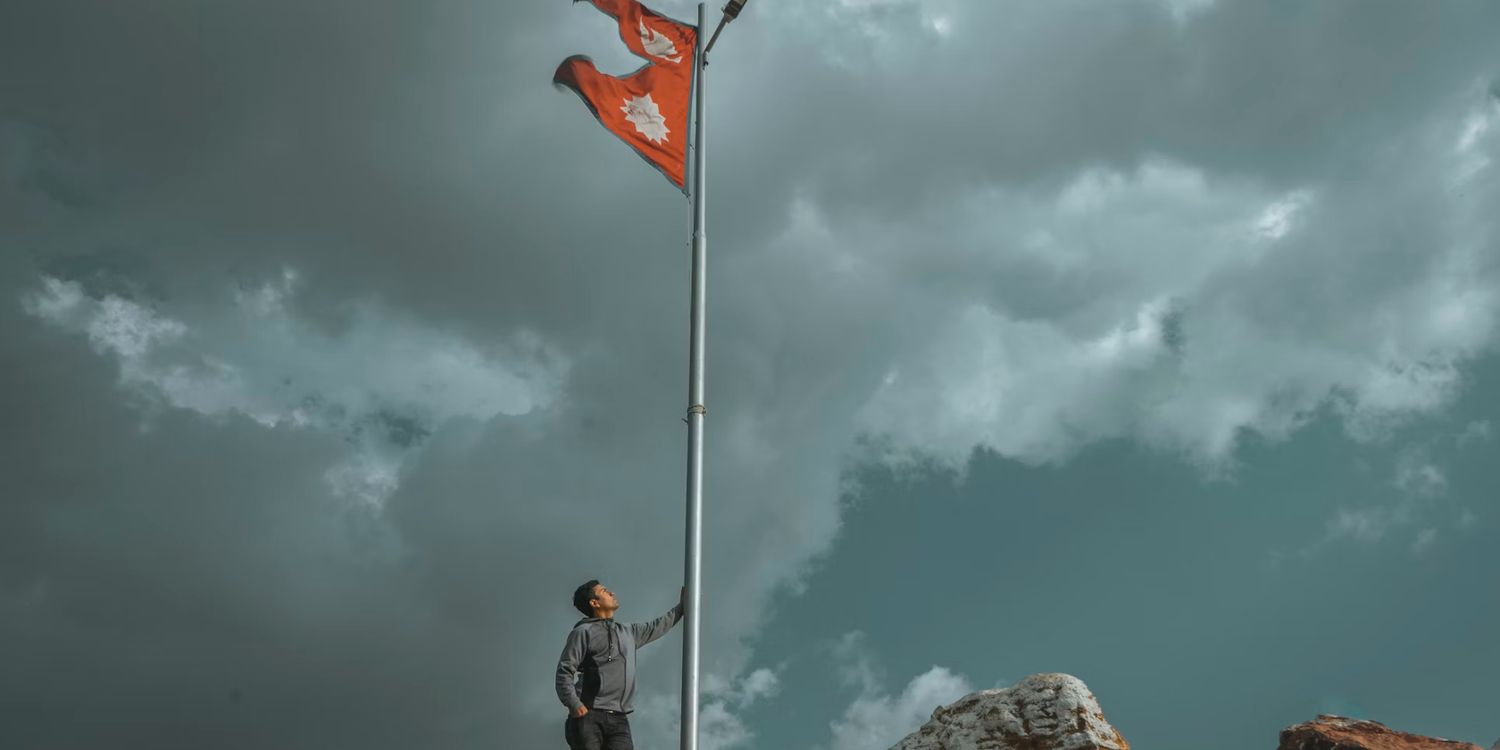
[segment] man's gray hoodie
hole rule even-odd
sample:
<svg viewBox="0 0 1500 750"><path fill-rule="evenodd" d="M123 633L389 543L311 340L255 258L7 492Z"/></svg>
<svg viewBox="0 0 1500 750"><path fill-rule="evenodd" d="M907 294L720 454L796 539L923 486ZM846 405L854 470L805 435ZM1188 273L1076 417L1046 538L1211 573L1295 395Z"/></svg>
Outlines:
<svg viewBox="0 0 1500 750"><path fill-rule="evenodd" d="M621 624L609 619L590 617L579 620L569 634L557 667L556 689L559 699L572 713L582 704L591 710L612 710L627 713L632 712L636 672L636 650L666 634L682 617L680 604L660 617L645 623ZM576 677L582 674L581 692L575 685Z"/></svg>

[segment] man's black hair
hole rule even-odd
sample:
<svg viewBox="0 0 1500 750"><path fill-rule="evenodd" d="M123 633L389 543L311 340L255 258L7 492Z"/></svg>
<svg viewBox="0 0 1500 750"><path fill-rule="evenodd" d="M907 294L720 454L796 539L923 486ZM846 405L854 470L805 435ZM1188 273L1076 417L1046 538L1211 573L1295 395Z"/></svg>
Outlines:
<svg viewBox="0 0 1500 750"><path fill-rule="evenodd" d="M587 582L579 586L575 591L573 597L573 606L586 617L593 617L593 609L589 602L595 598L594 588L601 583L596 579L592 579Z"/></svg>

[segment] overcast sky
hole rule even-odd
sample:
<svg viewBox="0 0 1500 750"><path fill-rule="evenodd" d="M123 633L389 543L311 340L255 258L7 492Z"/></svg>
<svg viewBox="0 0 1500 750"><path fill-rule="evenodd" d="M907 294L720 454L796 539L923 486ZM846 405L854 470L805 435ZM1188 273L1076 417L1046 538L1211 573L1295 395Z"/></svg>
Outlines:
<svg viewBox="0 0 1500 750"><path fill-rule="evenodd" d="M1333 711L1487 745L1500 735L1500 491L1500 165L1500 4L1386 2L755 0L721 40L709 73L710 247L703 750L885 750L947 700L1042 671L1067 671L1089 683L1115 726L1137 747L1269 749L1282 726ZM0 746L24 748L561 748L563 711L550 687L576 584L598 576L621 596L623 620L647 619L672 606L681 580L689 204L549 79L564 56L590 54L607 73L636 68L607 16L564 0L157 2L0 0L0 665ZM644 650L635 734L641 747L674 747L680 635ZM663 0L653 8L690 19L693 5Z"/></svg>

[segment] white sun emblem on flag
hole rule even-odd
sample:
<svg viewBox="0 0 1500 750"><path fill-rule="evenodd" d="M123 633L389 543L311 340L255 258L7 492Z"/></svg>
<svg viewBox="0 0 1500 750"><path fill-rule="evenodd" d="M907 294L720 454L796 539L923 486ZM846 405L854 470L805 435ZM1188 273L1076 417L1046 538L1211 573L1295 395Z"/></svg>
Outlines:
<svg viewBox="0 0 1500 750"><path fill-rule="evenodd" d="M673 43L670 39L656 30L645 26L643 18L638 20L640 36L643 46L647 53L675 63L680 63L682 58L677 52Z"/></svg>
<svg viewBox="0 0 1500 750"><path fill-rule="evenodd" d="M654 143L660 143L667 140L668 129L664 117L660 112L657 105L648 92L645 96L625 99L621 111L625 113L626 119L636 126L636 130Z"/></svg>

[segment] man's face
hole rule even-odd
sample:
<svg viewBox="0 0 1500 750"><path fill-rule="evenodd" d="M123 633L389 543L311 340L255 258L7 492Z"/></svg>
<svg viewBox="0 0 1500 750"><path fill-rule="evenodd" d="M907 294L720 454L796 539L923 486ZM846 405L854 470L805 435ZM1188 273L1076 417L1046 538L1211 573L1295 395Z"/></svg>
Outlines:
<svg viewBox="0 0 1500 750"><path fill-rule="evenodd" d="M613 592L606 588L603 584L595 585L593 597L595 601L595 606L598 610L606 612L613 612L619 608L619 604Z"/></svg>

